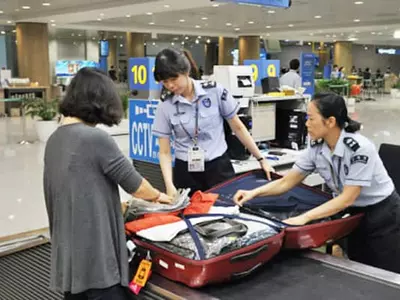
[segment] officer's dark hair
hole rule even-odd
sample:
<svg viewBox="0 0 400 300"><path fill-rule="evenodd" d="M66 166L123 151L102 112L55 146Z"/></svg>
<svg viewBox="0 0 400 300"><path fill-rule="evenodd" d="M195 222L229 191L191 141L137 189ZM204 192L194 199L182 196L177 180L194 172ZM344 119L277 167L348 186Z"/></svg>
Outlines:
<svg viewBox="0 0 400 300"><path fill-rule="evenodd" d="M191 69L189 61L183 53L175 49L167 48L158 53L156 57L155 63L155 67L154 76L156 81L160 81L178 77L180 75L190 73L190 69Z"/></svg>
<svg viewBox="0 0 400 300"><path fill-rule="evenodd" d="M300 61L298 59L294 59L290 61L290 69L293 70L298 70L300 66Z"/></svg>
<svg viewBox="0 0 400 300"><path fill-rule="evenodd" d="M341 129L345 129L346 132L353 133L358 132L361 128L361 123L353 120L349 117L345 101L342 97L334 93L317 93L312 100L314 102L320 113L326 120L331 117L335 117L337 124Z"/></svg>
<svg viewBox="0 0 400 300"><path fill-rule="evenodd" d="M67 90L66 95L60 104L59 109L61 114L67 117L76 117L89 124L104 124L110 126L119 124L123 116L123 109L121 99L112 80L108 77L106 73L99 69L95 68L82 68L72 80Z"/></svg>

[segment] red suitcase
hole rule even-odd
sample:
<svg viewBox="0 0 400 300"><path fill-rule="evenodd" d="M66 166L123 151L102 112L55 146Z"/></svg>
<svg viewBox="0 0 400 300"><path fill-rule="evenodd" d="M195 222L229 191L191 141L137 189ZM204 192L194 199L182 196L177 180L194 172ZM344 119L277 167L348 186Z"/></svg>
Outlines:
<svg viewBox="0 0 400 300"><path fill-rule="evenodd" d="M285 234L283 247L289 249L298 249L317 248L329 242L337 240L346 236L354 230L359 224L364 214L358 214L345 218L302 226L287 226L285 230ZM265 174L261 171L256 171L250 172L223 183L209 190L208 192L220 194L219 205L233 205L232 195L239 189L252 189L258 187L268 182L265 178ZM290 192L295 194L298 193L307 194L304 196L320 198L318 201L326 201L330 199L330 195L318 189L301 184ZM253 201L260 203L267 202L269 197L261 197L250 202L246 206L251 208ZM273 179L278 179L282 176L273 173Z"/></svg>

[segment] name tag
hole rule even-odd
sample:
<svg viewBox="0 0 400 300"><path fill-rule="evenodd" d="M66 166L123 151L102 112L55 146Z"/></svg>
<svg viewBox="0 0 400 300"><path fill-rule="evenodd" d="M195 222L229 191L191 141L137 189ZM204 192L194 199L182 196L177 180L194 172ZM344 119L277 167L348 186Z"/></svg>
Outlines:
<svg viewBox="0 0 400 300"><path fill-rule="evenodd" d="M191 172L204 172L205 170L205 156L204 151L200 147L194 146L194 147L188 149L188 171Z"/></svg>

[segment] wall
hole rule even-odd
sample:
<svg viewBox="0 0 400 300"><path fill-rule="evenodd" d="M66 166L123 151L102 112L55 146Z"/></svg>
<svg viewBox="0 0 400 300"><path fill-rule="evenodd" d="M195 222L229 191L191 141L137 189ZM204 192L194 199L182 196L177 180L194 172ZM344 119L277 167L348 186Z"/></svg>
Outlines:
<svg viewBox="0 0 400 300"><path fill-rule="evenodd" d="M306 45L302 46L293 45L287 46L281 45L282 52L280 53L275 53L271 54L271 59L276 59L280 60L281 68L284 67L289 68L289 64L291 60L295 58L300 59L301 53L304 52L311 52L312 50L311 46Z"/></svg>
<svg viewBox="0 0 400 300"><path fill-rule="evenodd" d="M98 41L88 40L86 42L86 60L99 62L99 46Z"/></svg>
<svg viewBox="0 0 400 300"><path fill-rule="evenodd" d="M0 36L0 68L4 68L3 67L7 68L7 57L6 52L7 54L6 47L6 37L4 36Z"/></svg>
<svg viewBox="0 0 400 300"><path fill-rule="evenodd" d="M376 54L375 46L353 45L353 65L355 65L357 69L362 67L363 71L368 66L374 74L379 67L383 73L389 65L396 74L400 74L400 55L384 55ZM365 48L366 47L369 49L365 50ZM382 48L386 48L383 45Z"/></svg>

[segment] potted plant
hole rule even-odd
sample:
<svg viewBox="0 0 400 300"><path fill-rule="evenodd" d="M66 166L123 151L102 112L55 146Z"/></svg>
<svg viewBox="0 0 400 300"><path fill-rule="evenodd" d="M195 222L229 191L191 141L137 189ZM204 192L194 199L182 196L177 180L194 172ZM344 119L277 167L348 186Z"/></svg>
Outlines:
<svg viewBox="0 0 400 300"><path fill-rule="evenodd" d="M35 126L39 141L45 143L51 135L58 127L58 123L55 119L58 113L58 99L52 100L48 100L40 98L35 98L31 99L25 99L23 106L25 111L25 115L30 115L33 119L36 118Z"/></svg>

